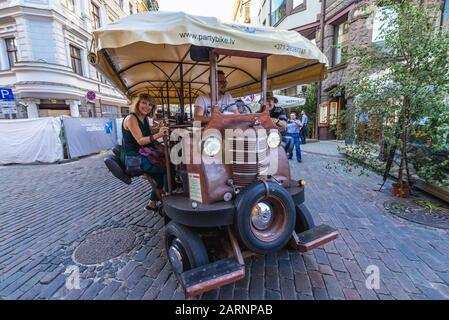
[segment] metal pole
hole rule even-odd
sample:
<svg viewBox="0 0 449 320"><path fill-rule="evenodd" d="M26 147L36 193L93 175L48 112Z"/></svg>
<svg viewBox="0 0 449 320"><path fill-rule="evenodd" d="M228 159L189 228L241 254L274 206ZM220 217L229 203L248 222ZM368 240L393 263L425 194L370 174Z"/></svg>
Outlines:
<svg viewBox="0 0 449 320"><path fill-rule="evenodd" d="M164 99L163 92L163 88L162 86L160 90L161 102L162 109L164 112ZM154 112L153 114L155 114ZM163 115L162 116L163 118Z"/></svg>
<svg viewBox="0 0 449 320"><path fill-rule="evenodd" d="M210 91L211 99L211 103L212 107L216 105L217 103L217 90L218 92L217 83L217 57L214 51L210 50L209 54L210 66L210 83L211 93Z"/></svg>
<svg viewBox="0 0 449 320"><path fill-rule="evenodd" d="M170 102L169 87L169 83L167 80L166 85L167 100L167 104L168 114L170 111ZM164 118L167 119L168 119L168 116L165 115Z"/></svg>
<svg viewBox="0 0 449 320"><path fill-rule="evenodd" d="M189 82L189 96L190 112L190 120L194 119L193 118L192 103L192 97L191 82Z"/></svg>
<svg viewBox="0 0 449 320"><path fill-rule="evenodd" d="M180 90L179 95L181 111L181 121L184 121L184 82L183 67L183 63L180 63Z"/></svg>
<svg viewBox="0 0 449 320"><path fill-rule="evenodd" d="M266 94L267 96L267 57L263 57L261 60L261 87L262 93L263 105L266 105L267 99Z"/></svg>
<svg viewBox="0 0 449 320"><path fill-rule="evenodd" d="M172 192L172 176L170 164L170 160L169 155L170 155L169 150L169 140L167 135L164 135L163 138L164 145L164 149L166 164L167 177L168 187L168 194L170 195Z"/></svg>
<svg viewBox="0 0 449 320"><path fill-rule="evenodd" d="M316 108L315 131L316 138L319 140L320 139L319 132L319 128L320 106L322 102L321 94L322 90L322 81L320 80L318 84L317 106ZM326 4L326 0L323 0L322 3L321 9L320 30L320 49L323 53L324 46L324 42L325 22Z"/></svg>

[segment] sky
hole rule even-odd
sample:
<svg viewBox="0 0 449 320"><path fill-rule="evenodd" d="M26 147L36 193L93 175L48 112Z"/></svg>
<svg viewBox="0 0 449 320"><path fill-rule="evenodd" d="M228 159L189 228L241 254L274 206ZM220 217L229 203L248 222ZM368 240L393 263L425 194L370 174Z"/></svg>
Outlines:
<svg viewBox="0 0 449 320"><path fill-rule="evenodd" d="M160 11L183 11L187 13L198 15L209 16L214 16L222 19L226 21L232 21L232 14L235 3L235 0L158 0L159 8Z"/></svg>

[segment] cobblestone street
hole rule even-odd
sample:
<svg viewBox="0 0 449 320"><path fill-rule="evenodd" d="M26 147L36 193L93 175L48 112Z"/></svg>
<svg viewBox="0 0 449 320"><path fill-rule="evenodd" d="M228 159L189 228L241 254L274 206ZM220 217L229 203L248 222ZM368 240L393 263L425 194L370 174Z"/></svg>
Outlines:
<svg viewBox="0 0 449 320"><path fill-rule="evenodd" d="M137 177L129 187L111 175L103 163L103 155L95 155L78 161L54 165L0 166L0 184L2 188L0 195L0 299L185 299L184 295L168 263L164 249L163 218L143 210L150 186L146 180ZM339 229L340 236L337 240L307 254L286 250L265 256L256 256L248 259L245 279L202 295L203 299L449 299L449 231L420 226L385 213L383 202L393 199L389 187L380 192L373 191L382 180L375 174L365 176L327 170L326 164L336 162L337 158L304 153L302 163L291 162L293 177L306 179L306 204L314 216L316 224L325 223ZM132 249L120 256L101 264L88 267L76 264L72 258L75 249L89 234L115 228L131 230L136 236ZM380 268L380 290L370 290L365 287L366 269L370 264ZM68 289L65 283L73 266L79 266L80 289Z"/></svg>

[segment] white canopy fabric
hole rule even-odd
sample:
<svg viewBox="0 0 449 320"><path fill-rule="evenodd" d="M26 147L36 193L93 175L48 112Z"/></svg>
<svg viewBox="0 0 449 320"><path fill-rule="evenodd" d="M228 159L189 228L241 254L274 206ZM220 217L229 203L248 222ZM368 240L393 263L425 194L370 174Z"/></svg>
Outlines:
<svg viewBox="0 0 449 320"><path fill-rule="evenodd" d="M274 97L278 99L278 103L276 103L276 106L280 107L285 108L295 107L304 105L306 100L303 98L288 96L278 95L274 95ZM242 101L247 104L251 106L254 106L259 105L259 101L261 100L261 96L259 95L253 95L255 96L242 97Z"/></svg>
<svg viewBox="0 0 449 320"><path fill-rule="evenodd" d="M61 122L59 118L53 117L44 117L46 118L10 120L0 120L0 164L44 162L45 163L52 163L63 159L63 148L59 136L61 129Z"/></svg>
<svg viewBox="0 0 449 320"><path fill-rule="evenodd" d="M156 98L161 103L160 97L167 94L167 85L171 103L178 103L178 91L181 86L180 65L182 61L185 103L190 101L188 84L190 83L193 101L198 95L209 93L209 62L198 62L191 59L189 52L191 45L214 48L218 55L218 67L225 72L228 83L228 92L235 97L261 92L261 60L256 58L267 57L267 85L269 90L284 88L295 84L315 82L326 77L328 61L324 54L310 41L294 31L281 30L270 27L256 27L240 24L223 22L213 17L194 16L181 12L145 12L126 17L116 22L107 25L93 32L94 38L89 61L129 97L145 92Z"/></svg>

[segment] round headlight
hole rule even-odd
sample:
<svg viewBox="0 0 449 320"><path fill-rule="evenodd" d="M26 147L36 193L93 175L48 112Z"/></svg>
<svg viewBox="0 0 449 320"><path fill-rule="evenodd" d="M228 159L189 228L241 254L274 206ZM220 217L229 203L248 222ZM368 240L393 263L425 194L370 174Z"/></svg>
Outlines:
<svg viewBox="0 0 449 320"><path fill-rule="evenodd" d="M206 139L204 143L204 151L207 156L213 157L219 153L220 152L221 144L220 140L216 137L212 136Z"/></svg>
<svg viewBox="0 0 449 320"><path fill-rule="evenodd" d="M280 137L279 133L275 132L271 132L268 136L267 141L267 143L270 148L274 148L278 147L281 141L281 137Z"/></svg>

